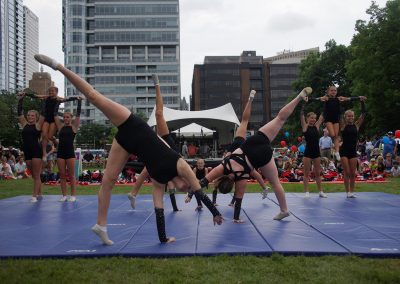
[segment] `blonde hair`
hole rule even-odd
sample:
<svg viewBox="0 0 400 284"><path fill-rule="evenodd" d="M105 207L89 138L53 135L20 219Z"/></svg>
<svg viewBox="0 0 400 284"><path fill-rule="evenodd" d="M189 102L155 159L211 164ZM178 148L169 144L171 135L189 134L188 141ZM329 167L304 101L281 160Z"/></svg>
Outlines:
<svg viewBox="0 0 400 284"><path fill-rule="evenodd" d="M64 112L63 114L63 118L65 115L69 115L72 119L73 115L72 113L67 111L68 112Z"/></svg>
<svg viewBox="0 0 400 284"><path fill-rule="evenodd" d="M309 118L313 115L317 116L315 115L317 114L313 112L309 112L309 114L308 112L306 116L307 122Z"/></svg>
<svg viewBox="0 0 400 284"><path fill-rule="evenodd" d="M36 118L36 122L39 118L39 112L35 110L29 110L27 113L27 114L32 113L34 113Z"/></svg>

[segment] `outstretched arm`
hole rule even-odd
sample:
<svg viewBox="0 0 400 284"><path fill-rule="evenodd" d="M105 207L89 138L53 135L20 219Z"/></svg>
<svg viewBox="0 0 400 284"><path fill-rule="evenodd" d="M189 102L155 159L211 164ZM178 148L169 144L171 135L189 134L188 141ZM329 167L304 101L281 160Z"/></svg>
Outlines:
<svg viewBox="0 0 400 284"><path fill-rule="evenodd" d="M365 103L366 97L362 97L364 96L360 97L361 109L361 114L360 116L355 123L357 127L357 129L360 127L363 122L365 118L366 112Z"/></svg>
<svg viewBox="0 0 400 284"><path fill-rule="evenodd" d="M262 189L266 189L265 188L264 180L259 172L255 169L253 169L250 173L251 176L255 178L262 188Z"/></svg>
<svg viewBox="0 0 400 284"><path fill-rule="evenodd" d="M23 102L25 94L21 93L20 95L19 93L19 98L17 108L18 121L21 125L23 128L27 123L27 122L24 115L23 110Z"/></svg>
<svg viewBox="0 0 400 284"><path fill-rule="evenodd" d="M318 128L316 129L319 129L321 124L323 123L324 119L323 113L321 113L316 123L315 122L315 126Z"/></svg>
<svg viewBox="0 0 400 284"><path fill-rule="evenodd" d="M302 128L302 132L305 132L307 129L307 124L305 118L304 111L305 107L305 103L303 103L301 107L300 114L300 119Z"/></svg>
<svg viewBox="0 0 400 284"><path fill-rule="evenodd" d="M79 127L80 123L81 108L82 102L82 98L79 98L78 101L77 106L77 110L76 117L73 122L73 125L75 129L75 133L76 133Z"/></svg>

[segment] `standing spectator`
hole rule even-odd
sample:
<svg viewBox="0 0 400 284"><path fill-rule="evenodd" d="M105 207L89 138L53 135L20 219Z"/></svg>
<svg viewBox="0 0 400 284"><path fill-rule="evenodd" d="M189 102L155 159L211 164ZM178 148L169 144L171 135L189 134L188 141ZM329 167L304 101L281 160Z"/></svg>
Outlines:
<svg viewBox="0 0 400 284"><path fill-rule="evenodd" d="M28 178L27 172L26 171L27 167L25 162L24 161L22 157L20 157L18 163L16 163L15 168L17 178L21 178L20 179L24 178Z"/></svg>
<svg viewBox="0 0 400 284"><path fill-rule="evenodd" d="M328 135L329 133L327 129L325 128L323 131L323 136L320 138L319 143L321 158L325 157L329 159L331 159L331 153L333 145L332 138Z"/></svg>
<svg viewBox="0 0 400 284"><path fill-rule="evenodd" d="M210 148L207 143L203 143L200 147L200 154L202 158L207 158L209 156Z"/></svg>
<svg viewBox="0 0 400 284"><path fill-rule="evenodd" d="M367 160L370 160L371 154L371 153L374 148L373 144L370 138L368 137L366 137L365 144L365 148L367 156Z"/></svg>
<svg viewBox="0 0 400 284"><path fill-rule="evenodd" d="M383 156L386 157L386 154L389 153L393 156L394 156L397 151L397 147L395 139L393 139L393 133L394 132L390 131L387 133L388 141L387 143L382 143L384 144L383 151ZM383 142L383 139L382 140Z"/></svg>
<svg viewBox="0 0 400 284"><path fill-rule="evenodd" d="M183 158L187 159L189 156L188 150L187 141L184 141L184 143L182 147L182 154Z"/></svg>
<svg viewBox="0 0 400 284"><path fill-rule="evenodd" d="M385 157L384 163L385 167L385 171L388 175L389 174L391 173L392 165L393 167L393 162L392 155L389 153L387 153Z"/></svg>
<svg viewBox="0 0 400 284"><path fill-rule="evenodd" d="M196 156L198 149L199 148L195 146L193 142L189 144L188 148L188 152L189 158L194 158Z"/></svg>

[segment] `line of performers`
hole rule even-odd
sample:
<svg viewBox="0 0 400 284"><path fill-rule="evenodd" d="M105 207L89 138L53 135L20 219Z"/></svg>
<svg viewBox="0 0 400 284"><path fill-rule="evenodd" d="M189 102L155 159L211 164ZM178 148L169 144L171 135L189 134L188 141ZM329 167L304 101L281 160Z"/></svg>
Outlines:
<svg viewBox="0 0 400 284"><path fill-rule="evenodd" d="M286 121L300 102L307 102L312 91L311 87L306 87L291 101L283 107L275 118L260 128L254 135L245 139L247 125L250 118L251 106L256 91L251 91L248 102L243 113L242 120L228 153L220 164L208 173L202 169L193 171L190 166L179 154L171 138L163 114L163 106L158 77L153 75L156 94L156 109L157 131L155 132L141 119L133 114L125 107L102 95L82 78L53 59L43 55L34 55L37 61L60 72L95 106L119 129L113 140L98 197L98 210L97 221L91 230L107 245L112 245L113 241L109 239L107 228L107 215L113 186L131 154L138 156L145 166L128 198L134 208L136 196L144 180L149 176L153 185L153 199L158 236L161 243L175 242L175 238L166 235L163 198L165 188L189 192L185 201L189 202L193 194L201 207L205 205L212 214L214 224L221 225L224 219L216 207L216 190L213 194L213 201L201 190L214 181L215 188L221 193L229 193L235 185L234 197L232 203L234 207L234 223L243 223L240 218L241 204L246 188L247 180L252 176L261 184L264 198L268 193L263 178L268 180L277 198L280 210L273 219L279 221L290 215L283 188L279 180L277 168L273 157L271 144ZM317 99L325 103L325 122L331 135L335 140L341 129L343 140L340 152L345 174L346 193L353 194L355 174L357 133L365 114L364 97L350 98L336 97L336 87L330 86L325 96ZM318 128L322 121L322 115L317 122L315 114L309 113L305 118L302 111L302 126L307 142L305 157L309 164L314 163L315 171L320 160L314 148L314 139L318 139ZM26 120L20 110L19 117L22 126L34 129L23 139L39 142L42 118L37 118L37 113L28 112ZM351 99L361 100L362 114L358 120L354 122L354 112L350 110L345 112L343 122L339 128L339 119L340 113L339 106L340 102ZM79 115L73 120L71 114L67 113L64 116L64 123L56 122L57 128L61 131L63 127L69 127L68 134L74 136L79 125ZM174 209L178 211L172 190L170 194ZM80 99L78 99L78 110L80 110Z"/></svg>

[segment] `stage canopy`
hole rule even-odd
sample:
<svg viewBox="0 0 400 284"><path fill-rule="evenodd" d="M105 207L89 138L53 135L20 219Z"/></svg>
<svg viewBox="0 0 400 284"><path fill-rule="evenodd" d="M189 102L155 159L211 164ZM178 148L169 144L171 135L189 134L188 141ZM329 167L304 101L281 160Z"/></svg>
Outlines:
<svg viewBox="0 0 400 284"><path fill-rule="evenodd" d="M182 136L194 136L198 137L207 136L212 136L214 132L217 132L214 130L212 130L195 123L192 123L190 124L172 132L179 134Z"/></svg>
<svg viewBox="0 0 400 284"><path fill-rule="evenodd" d="M230 102L220 107L212 109L200 111L186 111L176 110L165 107L163 109L164 117L170 130L173 131L178 129L191 123L196 123L210 129L215 130L219 137L219 142L222 144L226 144L231 143L235 129L240 123ZM156 125L155 113L155 109L154 107L147 124L152 127Z"/></svg>

